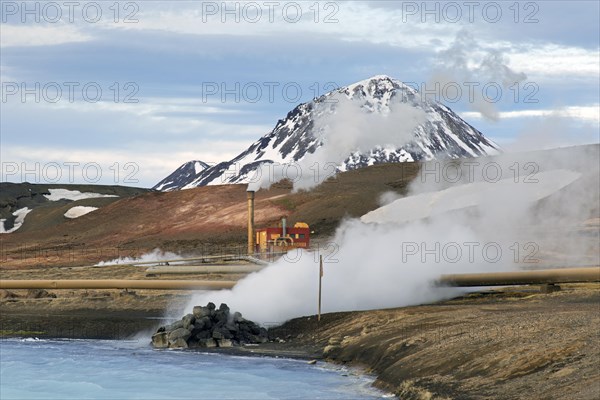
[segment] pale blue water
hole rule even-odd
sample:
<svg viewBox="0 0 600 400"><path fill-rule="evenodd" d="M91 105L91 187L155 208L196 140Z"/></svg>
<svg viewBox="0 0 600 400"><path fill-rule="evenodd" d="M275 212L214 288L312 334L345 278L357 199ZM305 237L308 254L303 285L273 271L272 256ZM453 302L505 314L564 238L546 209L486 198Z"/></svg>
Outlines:
<svg viewBox="0 0 600 400"><path fill-rule="evenodd" d="M370 387L371 380L340 368L323 364L314 366L300 360L259 357L242 357L219 354L169 350L154 350L145 343L136 341L48 340L6 339L0 341L0 399L187 399L380 399L386 396Z"/></svg>

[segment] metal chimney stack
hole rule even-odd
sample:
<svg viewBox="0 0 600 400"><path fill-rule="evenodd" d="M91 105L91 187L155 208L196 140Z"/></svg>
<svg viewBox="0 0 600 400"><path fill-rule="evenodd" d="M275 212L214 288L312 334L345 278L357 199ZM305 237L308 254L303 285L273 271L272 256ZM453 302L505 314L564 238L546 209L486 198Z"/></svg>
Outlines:
<svg viewBox="0 0 600 400"><path fill-rule="evenodd" d="M253 256L255 247L254 232L254 207L255 191L247 191L248 211L248 254Z"/></svg>

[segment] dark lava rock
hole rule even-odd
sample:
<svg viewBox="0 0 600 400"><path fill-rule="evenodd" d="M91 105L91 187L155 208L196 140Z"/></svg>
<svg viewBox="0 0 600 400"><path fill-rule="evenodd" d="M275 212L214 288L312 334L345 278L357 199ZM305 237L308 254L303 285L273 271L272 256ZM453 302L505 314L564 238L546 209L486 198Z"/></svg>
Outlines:
<svg viewBox="0 0 600 400"><path fill-rule="evenodd" d="M208 307L197 306L193 308L193 315L197 318L195 319L200 319L204 317L209 317L211 314L211 310L208 309Z"/></svg>
<svg viewBox="0 0 600 400"><path fill-rule="evenodd" d="M186 329L193 329L196 317L192 314L188 314L182 318L183 328Z"/></svg>
<svg viewBox="0 0 600 400"><path fill-rule="evenodd" d="M185 315L182 319L169 325L160 327L152 337L152 345L157 348L179 348L198 347L202 348L219 347L227 347L266 342L268 338L267 331L251 321L247 320L238 312L231 314L229 307L223 303L217 309L214 303L209 303L205 306L197 306L193 308L193 313Z"/></svg>

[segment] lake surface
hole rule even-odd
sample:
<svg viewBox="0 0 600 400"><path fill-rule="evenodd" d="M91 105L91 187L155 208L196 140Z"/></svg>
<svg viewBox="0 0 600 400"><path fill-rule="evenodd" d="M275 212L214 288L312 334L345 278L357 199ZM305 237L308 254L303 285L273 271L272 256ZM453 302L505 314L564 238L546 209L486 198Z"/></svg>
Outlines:
<svg viewBox="0 0 600 400"><path fill-rule="evenodd" d="M61 340L3 339L0 343L0 399L172 399L380 399L389 397L370 387L371 378L359 375L347 369L322 363L309 366L306 361L280 358L234 356L221 354L174 350L154 350L146 342L139 341Z"/></svg>

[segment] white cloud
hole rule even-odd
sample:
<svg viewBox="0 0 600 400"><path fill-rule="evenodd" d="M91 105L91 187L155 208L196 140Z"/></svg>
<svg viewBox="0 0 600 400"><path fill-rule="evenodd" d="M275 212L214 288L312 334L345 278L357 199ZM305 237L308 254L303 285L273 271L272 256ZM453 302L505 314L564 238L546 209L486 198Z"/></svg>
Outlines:
<svg viewBox="0 0 600 400"><path fill-rule="evenodd" d="M519 49L511 51L510 58L511 66L525 72L530 78L535 79L542 77L550 77L554 78L559 77L586 76L597 79L600 74L600 49L586 49L579 47L565 46L549 43L541 45L527 45L525 49Z"/></svg>
<svg viewBox="0 0 600 400"><path fill-rule="evenodd" d="M245 149L252 142L272 129L271 125L234 122L228 117L248 112L229 108L224 104L206 104L199 99L181 98L148 98L136 104L106 102L90 103L79 101L71 103L65 100L54 104L14 101L3 105L3 109L10 118L3 120L3 132L11 137L10 143L6 143L4 134L1 152L3 167L1 180L20 181L24 180L53 183L56 162L60 167L61 183L69 183L69 171L67 163L79 163L75 169L74 180L79 183L116 184L152 186L189 160L198 159L208 163L216 163L231 159ZM50 136L36 132L40 124L24 125L23 118L29 115L36 115L36 120L45 122L56 134ZM99 164L103 177L94 183L96 167L90 163ZM83 175L83 169L86 164L90 164L91 179ZM22 132L26 132L27 143L14 140ZM61 121L68 121L68 131L62 133ZM36 172L23 177L24 169L32 169ZM82 134L91 138L88 145L81 139ZM9 165L10 170L17 173L7 175L4 167ZM132 179L123 180L132 172ZM115 171L116 162L120 171Z"/></svg>
<svg viewBox="0 0 600 400"><path fill-rule="evenodd" d="M600 104L594 104L596 105L580 106L571 106L554 109L532 109L508 111L499 112L499 118L502 119L529 118L536 118L553 116L554 117L575 119L584 122L599 124L600 122ZM482 117L480 113L476 112L464 112L460 114L462 118L475 119L481 119Z"/></svg>
<svg viewBox="0 0 600 400"><path fill-rule="evenodd" d="M107 148L68 148L60 147L2 146L2 166L1 181L41 183L65 183L116 184L131 186L151 187L168 175L185 162L196 159L215 164L232 158L241 152L249 143L231 140L212 140L208 143L202 140L196 142L175 144L163 150L148 147L115 149Z"/></svg>
<svg viewBox="0 0 600 400"><path fill-rule="evenodd" d="M419 15L405 15L400 8L376 8L365 2L341 2L336 4L337 9L324 10L322 5L318 16L319 22L315 22L315 9L312 3L302 3L303 18L297 23L286 22L282 15L282 3L275 9L273 22L269 22L267 7L263 7L262 18L256 23L250 23L242 17L237 23L234 15L221 15L222 3L217 6L219 10L216 15L203 16L202 8L196 4L183 8L145 6L140 14L139 24L103 24L106 28L123 29L156 30L180 34L244 36L254 36L300 34L307 38L326 36L338 40L388 45L400 49L435 52L445 49L451 44L459 31L466 29L478 40L485 51L502 51L510 56L510 67L524 72L535 79L560 76L565 74L581 76L598 77L600 70L599 50L546 42L521 40L515 43L497 38L497 28L479 18L469 24L465 15L458 23L436 23L431 16L423 23ZM324 23L325 18L333 12L334 23ZM474 60L479 56L477 49L473 49ZM229 3L228 8L233 9L233 5Z"/></svg>
<svg viewBox="0 0 600 400"><path fill-rule="evenodd" d="M67 25L63 24L53 25L23 25L3 24L1 29L0 42L0 47L33 46L47 46L64 44L69 43L77 43L89 41L92 37L74 25Z"/></svg>

